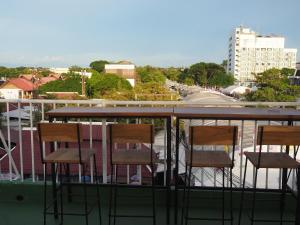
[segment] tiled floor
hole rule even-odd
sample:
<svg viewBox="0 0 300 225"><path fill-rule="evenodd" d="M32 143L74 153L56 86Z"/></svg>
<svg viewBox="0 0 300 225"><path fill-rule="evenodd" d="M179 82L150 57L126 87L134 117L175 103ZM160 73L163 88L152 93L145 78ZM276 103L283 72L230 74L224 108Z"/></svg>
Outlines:
<svg viewBox="0 0 300 225"><path fill-rule="evenodd" d="M32 184L0 184L0 225L39 225L43 224L42 207L42 185ZM118 202L118 212L132 214L151 214L151 194L150 189L123 189L119 191ZM206 197L216 197L220 193L211 191L197 191L192 194L191 215L197 217L197 216L214 217L221 217L221 205L218 199L212 200ZM263 218L275 219L279 217L279 204L275 201L271 201L262 200L258 203L257 216ZM166 225L165 194L165 190L157 190L156 201L157 199L157 225ZM152 224L152 218L118 218L115 224L122 225L148 225ZM102 207L102 225L108 224L108 188L101 188L101 193L102 199L101 203ZM77 225L85 224L84 218L80 216L66 216L64 219L64 224ZM295 202L290 195L287 199L287 214L286 218L292 219ZM75 197L73 203L66 203L65 208L79 210L83 209L81 202L80 197ZM240 194L238 192L234 194L234 206L235 210L234 215L235 220L233 224L237 224L237 220L239 205L239 198ZM97 209L94 209L89 217L90 221L89 225L100 224L98 216ZM188 224L203 224L207 225L222 224L221 222L211 221L192 221ZM273 199L279 199L277 194L264 193L259 195L258 198ZM52 225L59 224L59 221L55 221L52 215L49 214L47 224ZM243 215L243 225L250 224L246 211ZM171 224L174 225L174 208L172 208L171 215ZM94 195L94 187L89 187L89 194ZM248 195L245 203L248 204L250 195ZM77 188L73 191L76 193L82 190ZM278 224L276 223L254 223L257 224ZM178 218L180 219L181 210L179 210ZM93 196L90 199L91 203L94 199ZM284 223L288 225L293 223ZM231 224L229 222L224 224Z"/></svg>

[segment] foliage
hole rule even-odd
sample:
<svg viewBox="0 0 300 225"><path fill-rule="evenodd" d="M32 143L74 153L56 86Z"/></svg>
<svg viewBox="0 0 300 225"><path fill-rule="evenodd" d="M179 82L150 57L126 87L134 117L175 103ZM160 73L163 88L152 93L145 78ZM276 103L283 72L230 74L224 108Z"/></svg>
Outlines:
<svg viewBox="0 0 300 225"><path fill-rule="evenodd" d="M177 81L178 80L181 73L181 70L177 68L172 67L170 68L165 69L162 71L164 76L170 80L175 81Z"/></svg>
<svg viewBox="0 0 300 225"><path fill-rule="evenodd" d="M87 80L87 92L88 96L92 97L99 98L103 97L104 95L108 95L112 93L113 92L124 91L131 90L132 88L129 82L125 79L117 75L113 74L108 74L98 73L96 72L92 74L91 78Z"/></svg>
<svg viewBox="0 0 300 225"><path fill-rule="evenodd" d="M159 83L155 82L149 82L145 83L139 83L135 86L133 92L134 90L135 96L135 100L171 100L171 97L175 95L174 100L178 98L178 96L167 89L166 90L165 86Z"/></svg>
<svg viewBox="0 0 300 225"><path fill-rule="evenodd" d="M246 99L250 101L295 101L300 95L300 87L291 85L290 86L288 76L293 71L285 68L281 70L273 68L275 69L270 69L262 73L255 76L258 89L257 91L246 94Z"/></svg>
<svg viewBox="0 0 300 225"><path fill-rule="evenodd" d="M295 72L295 69L288 68L285 68L281 69L281 71L282 75L287 76L293 76Z"/></svg>
<svg viewBox="0 0 300 225"><path fill-rule="evenodd" d="M72 73L66 73L68 74L63 74L64 79L60 80L50 81L52 82L47 83L39 88L39 93L54 92L79 92L77 93L81 94L81 88L82 90L81 83L81 78L79 75Z"/></svg>
<svg viewBox="0 0 300 225"><path fill-rule="evenodd" d="M28 74L32 72L33 70L33 68L22 67L10 68L5 67L1 66L0 69L0 77L5 77L9 78L13 77L17 77L21 74Z"/></svg>
<svg viewBox="0 0 300 225"><path fill-rule="evenodd" d="M231 74L227 74L223 65L219 65L214 63L207 63L201 62L191 65L190 67L183 70L178 79L179 82L184 83L188 85L194 85L194 84L202 86L209 86L224 87L232 85L234 82L234 78Z"/></svg>
<svg viewBox="0 0 300 225"><path fill-rule="evenodd" d="M42 77L46 77L49 76L49 75L51 72L49 69L41 68L38 70L38 72Z"/></svg>
<svg viewBox="0 0 300 225"><path fill-rule="evenodd" d="M234 84L234 76L231 74L227 74L222 72L218 72L214 74L213 74L209 81L208 82L209 86L223 87L227 87L233 84Z"/></svg>
<svg viewBox="0 0 300 225"><path fill-rule="evenodd" d="M84 69L82 67L75 65L71 65L73 66L69 67L69 71L72 72L80 72Z"/></svg>
<svg viewBox="0 0 300 225"><path fill-rule="evenodd" d="M105 64L108 64L109 62L105 60L96 60L98 61L94 61L90 63L90 68L100 73L102 73L104 70Z"/></svg>
<svg viewBox="0 0 300 225"><path fill-rule="evenodd" d="M191 86L195 84L193 79L190 77L185 77L183 81L183 83L189 86Z"/></svg>
<svg viewBox="0 0 300 225"><path fill-rule="evenodd" d="M137 74L139 75L141 82L145 83L149 82L153 82L161 84L164 84L166 79L163 73L160 69L154 67L148 66L144 66L146 67L138 67L137 70Z"/></svg>

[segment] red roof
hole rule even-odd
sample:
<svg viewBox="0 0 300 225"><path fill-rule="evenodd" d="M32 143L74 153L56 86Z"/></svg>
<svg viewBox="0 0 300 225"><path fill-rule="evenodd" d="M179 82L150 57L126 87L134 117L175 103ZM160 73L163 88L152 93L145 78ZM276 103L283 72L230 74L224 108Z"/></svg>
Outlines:
<svg viewBox="0 0 300 225"><path fill-rule="evenodd" d="M24 91L33 91L35 89L35 85L30 81L27 80L23 78L16 78L9 80L3 85L11 83L20 89L22 89Z"/></svg>
<svg viewBox="0 0 300 225"><path fill-rule="evenodd" d="M20 73L19 78L21 78L31 81L35 79L36 78L35 74L21 74Z"/></svg>
<svg viewBox="0 0 300 225"><path fill-rule="evenodd" d="M40 86L45 84L49 82L57 80L55 77L44 77L40 78L37 82L37 85Z"/></svg>

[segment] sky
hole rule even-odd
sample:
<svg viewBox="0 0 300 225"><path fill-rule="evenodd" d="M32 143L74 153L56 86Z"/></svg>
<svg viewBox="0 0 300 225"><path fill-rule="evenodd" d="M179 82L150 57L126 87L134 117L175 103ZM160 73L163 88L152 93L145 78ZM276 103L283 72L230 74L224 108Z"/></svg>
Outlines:
<svg viewBox="0 0 300 225"><path fill-rule="evenodd" d="M112 61L128 60L137 65L149 65L165 67L174 66L187 66L201 61L221 63L227 57L228 45L228 39L233 29L240 25L246 26L262 34L277 34L286 37L286 47L300 49L300 34L298 14L300 7L300 0L0 0L0 66L32 66L55 67L68 67L72 65L88 66L91 61L101 59ZM297 60L300 61L299 52Z"/></svg>

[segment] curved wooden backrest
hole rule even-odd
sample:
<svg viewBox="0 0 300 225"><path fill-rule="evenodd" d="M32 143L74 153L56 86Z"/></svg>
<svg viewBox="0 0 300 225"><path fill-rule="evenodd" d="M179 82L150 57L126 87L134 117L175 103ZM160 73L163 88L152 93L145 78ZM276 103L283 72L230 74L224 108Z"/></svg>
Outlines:
<svg viewBox="0 0 300 225"><path fill-rule="evenodd" d="M258 145L262 144L263 145L300 145L300 126L275 126L269 125L267 126L258 126L257 143ZM261 139L262 136L262 141Z"/></svg>
<svg viewBox="0 0 300 225"><path fill-rule="evenodd" d="M56 142L54 141L61 142L78 142L78 133L80 142L82 142L82 125L79 123L39 123L38 126L38 130L40 134L41 141L50 142Z"/></svg>
<svg viewBox="0 0 300 225"><path fill-rule="evenodd" d="M111 138L112 142L117 143L154 143L154 130L153 125L149 124L112 124L110 125L111 133Z"/></svg>
<svg viewBox="0 0 300 225"><path fill-rule="evenodd" d="M236 126L191 126L190 129L190 139L189 137L190 144L199 145L232 145L237 142L238 134L238 127ZM235 141L234 138L234 131L235 133Z"/></svg>

